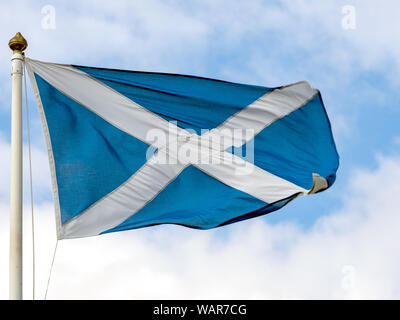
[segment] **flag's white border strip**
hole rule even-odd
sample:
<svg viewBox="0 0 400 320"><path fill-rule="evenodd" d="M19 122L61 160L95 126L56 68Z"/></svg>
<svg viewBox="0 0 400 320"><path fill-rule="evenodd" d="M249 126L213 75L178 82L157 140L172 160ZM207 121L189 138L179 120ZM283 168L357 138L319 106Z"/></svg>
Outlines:
<svg viewBox="0 0 400 320"><path fill-rule="evenodd" d="M71 238L95 235L118 225L134 214L153 199L189 165L180 164L171 166L171 175L167 175L149 161L123 184L63 225L61 225L60 209L54 162L50 138L40 96L33 73L28 62L31 81L35 84L33 87L39 108L47 142L52 175L53 193L55 193L58 238ZM304 105L319 93L306 82L301 81L269 92L229 118L217 128L233 129L238 128L246 129L249 125L253 128L256 122L256 134L272 123ZM74 100L123 131L140 139L144 137L143 132L133 132L130 127L123 129L114 121L110 121L94 110L97 106L95 102L89 100L92 104L91 108L82 102L82 94L78 91L78 97L66 93L70 87L66 83L70 83L61 76L46 77L47 73L43 65L56 67L68 78L76 73L85 78L86 84L93 87L92 91L100 91L105 89L109 95L113 96L115 106L121 107L121 100L131 108L146 112L147 128L156 121L159 127L165 130L169 123L163 119L137 104L96 79L71 66L46 63L28 59L33 63L35 71L59 90ZM286 190L293 194L297 193L308 194L315 191L317 176L326 182L321 184L327 187L326 180L318 175L314 176L313 189L306 190L253 165L256 172L249 177L260 182L255 187L251 181L235 181L238 179L232 179L232 173L238 166L224 164L217 166L192 164L209 175L226 184L256 197L268 203L277 200L268 194L277 192L278 185L285 185ZM137 199L133 209L131 200L134 196L133 190L135 190L136 197L141 196L138 187L143 186L152 181L145 176L150 174L150 178L163 182L155 192L148 187L145 199ZM247 142L248 138L235 141L233 145L237 147ZM186 130L176 127L177 132L181 131L180 135L191 135ZM221 149L220 157L233 157ZM276 181L268 186L262 183L264 179L271 182ZM204 137L215 134L214 130L204 135ZM96 82L96 84L87 81L89 79ZM74 81L74 88L78 88Z"/></svg>
<svg viewBox="0 0 400 320"><path fill-rule="evenodd" d="M42 124L47 148L49 163L50 170L53 195L56 223L57 239L61 239L61 230L62 226L58 187L56 173L54 157L53 153L51 140L48 127L46 118L44 112L43 105L41 99L40 94L34 74L29 63L29 59L25 57L25 63L28 75L30 79L31 84L38 109L39 114L40 118Z"/></svg>

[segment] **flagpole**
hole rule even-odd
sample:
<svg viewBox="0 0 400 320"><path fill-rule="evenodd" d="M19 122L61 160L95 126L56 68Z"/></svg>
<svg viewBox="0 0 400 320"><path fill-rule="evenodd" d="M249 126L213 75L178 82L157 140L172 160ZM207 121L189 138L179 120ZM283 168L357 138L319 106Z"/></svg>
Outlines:
<svg viewBox="0 0 400 320"><path fill-rule="evenodd" d="M22 170L22 95L23 53L27 46L27 42L19 32L9 41L9 46L13 53L11 60L12 62L12 105L11 110L11 148L10 203L10 250L9 273L9 296L10 300L22 300L23 289L22 258L23 221L22 220Z"/></svg>

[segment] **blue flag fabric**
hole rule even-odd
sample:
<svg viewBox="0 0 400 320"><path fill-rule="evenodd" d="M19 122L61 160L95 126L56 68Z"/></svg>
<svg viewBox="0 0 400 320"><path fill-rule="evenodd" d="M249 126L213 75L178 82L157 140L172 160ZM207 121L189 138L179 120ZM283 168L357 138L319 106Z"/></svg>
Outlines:
<svg viewBox="0 0 400 320"><path fill-rule="evenodd" d="M262 215L278 209L300 195L318 192L328 188L334 183L339 161L329 122L320 93L305 81L277 88L246 85L198 77L172 74L129 71L55 64L25 59L40 114L48 148L59 239L83 237L165 223L172 223L200 229L207 229Z"/></svg>

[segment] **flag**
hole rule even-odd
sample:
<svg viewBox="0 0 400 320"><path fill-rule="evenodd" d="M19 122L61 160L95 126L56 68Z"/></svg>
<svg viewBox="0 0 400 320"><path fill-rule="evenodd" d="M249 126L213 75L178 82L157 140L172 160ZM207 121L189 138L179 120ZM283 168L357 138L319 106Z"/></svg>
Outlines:
<svg viewBox="0 0 400 320"><path fill-rule="evenodd" d="M241 84L199 77L175 74L131 71L47 63L26 58L26 63L41 119L49 157L56 216L58 239L83 237L168 223L200 229L208 229L259 216L277 210L299 196L322 191L334 183L339 160L326 111L319 91L305 81L275 88Z"/></svg>

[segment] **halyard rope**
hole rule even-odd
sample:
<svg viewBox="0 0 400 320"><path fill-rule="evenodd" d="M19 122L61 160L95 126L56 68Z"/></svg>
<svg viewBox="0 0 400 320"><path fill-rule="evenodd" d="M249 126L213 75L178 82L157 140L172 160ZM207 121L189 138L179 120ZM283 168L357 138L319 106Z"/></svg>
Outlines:
<svg viewBox="0 0 400 320"><path fill-rule="evenodd" d="M51 277L52 272L55 259L58 243L59 240L57 239L55 247L53 254L52 262L51 264L48 280L45 293L44 300L48 299L47 298L47 295L50 283Z"/></svg>
<svg viewBox="0 0 400 320"><path fill-rule="evenodd" d="M24 79L25 95L26 117L27 134L28 148L29 169L30 187L30 195L31 217L32 239L32 296L35 301L35 273L36 275L35 268L35 245L34 222L34 205L33 196L32 173L32 165L31 148L30 133L29 112L27 95L26 74L26 67L24 62Z"/></svg>

